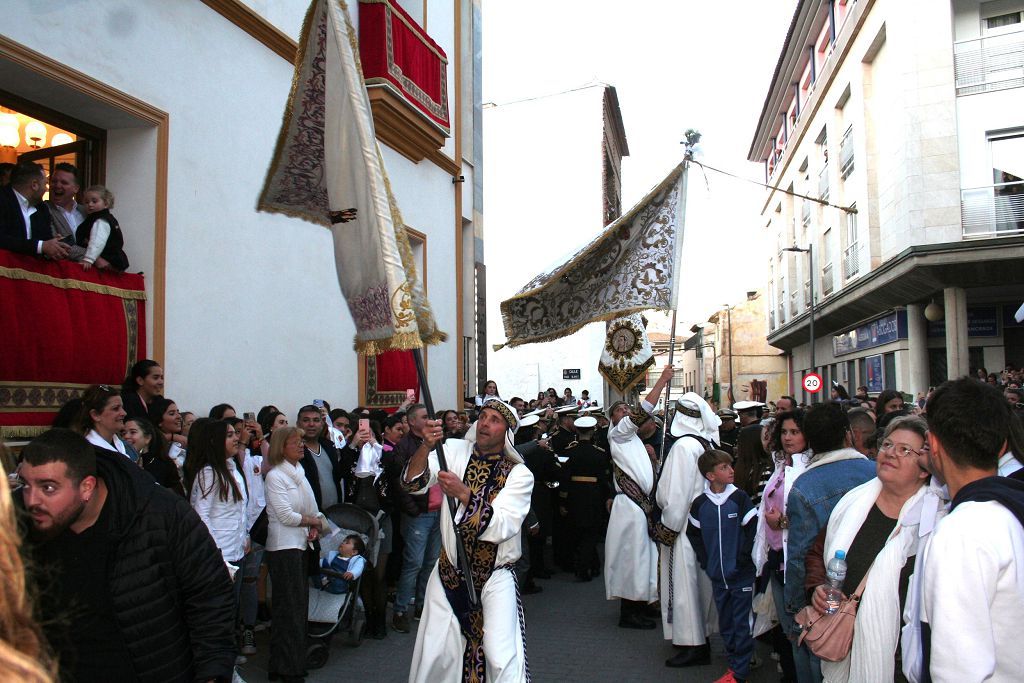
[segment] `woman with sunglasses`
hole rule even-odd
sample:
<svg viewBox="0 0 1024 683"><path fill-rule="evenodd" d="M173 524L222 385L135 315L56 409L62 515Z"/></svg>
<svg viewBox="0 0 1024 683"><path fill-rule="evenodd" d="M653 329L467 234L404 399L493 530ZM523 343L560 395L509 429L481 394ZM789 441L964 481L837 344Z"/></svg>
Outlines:
<svg viewBox="0 0 1024 683"><path fill-rule="evenodd" d="M840 662L821 662L823 676L829 681L903 681L900 644L903 611L918 552L943 510L944 504L937 486L929 485L930 474L920 464L927 451L927 423L919 417L905 416L893 420L886 429L879 447L875 478L851 490L839 501L806 557L807 576L804 583L814 609L824 614L826 607L826 564L839 551L845 551L848 569L842 588L844 597L855 593L865 578L855 622L853 646L848 656Z"/></svg>
<svg viewBox="0 0 1024 683"><path fill-rule="evenodd" d="M106 385L92 385L85 390L82 396L82 405L77 422L78 431L85 435L86 439L97 448L117 452L136 461L138 456L133 449L127 448L120 436L126 415L120 393L117 389Z"/></svg>

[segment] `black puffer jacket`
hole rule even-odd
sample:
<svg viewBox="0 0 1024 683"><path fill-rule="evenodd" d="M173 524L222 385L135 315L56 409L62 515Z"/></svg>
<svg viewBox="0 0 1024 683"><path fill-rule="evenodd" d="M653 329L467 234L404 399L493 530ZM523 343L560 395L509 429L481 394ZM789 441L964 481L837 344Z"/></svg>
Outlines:
<svg viewBox="0 0 1024 683"><path fill-rule="evenodd" d="M231 681L236 652L234 633L234 599L231 581L221 555L207 528L185 500L157 484L152 476L122 456L105 451L97 456L97 468L108 489L107 505L111 505L111 534L117 545L109 574L110 590L118 622L140 682L179 682L213 679Z"/></svg>

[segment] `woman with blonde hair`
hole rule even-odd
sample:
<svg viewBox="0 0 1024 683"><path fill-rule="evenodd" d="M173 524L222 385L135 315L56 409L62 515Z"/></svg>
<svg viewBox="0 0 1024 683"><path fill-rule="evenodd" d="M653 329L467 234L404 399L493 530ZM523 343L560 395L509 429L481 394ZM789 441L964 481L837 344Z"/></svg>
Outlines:
<svg viewBox="0 0 1024 683"><path fill-rule="evenodd" d="M3 578L0 582L0 680L4 683L49 683L55 680L56 667L32 613L32 605L27 595L25 570L20 551L20 539L17 529L10 488L6 481L6 469L0 468L0 474L5 481L0 482L0 574Z"/></svg>
<svg viewBox="0 0 1024 683"><path fill-rule="evenodd" d="M265 481L265 497L268 515L268 533L265 556L273 588L272 603L271 649L268 670L272 681L278 677L286 682L303 680L305 669L308 586L305 552L326 528L326 519L319 513L314 495L299 461L304 457L303 430L296 427L283 427L274 430L267 459L270 468Z"/></svg>

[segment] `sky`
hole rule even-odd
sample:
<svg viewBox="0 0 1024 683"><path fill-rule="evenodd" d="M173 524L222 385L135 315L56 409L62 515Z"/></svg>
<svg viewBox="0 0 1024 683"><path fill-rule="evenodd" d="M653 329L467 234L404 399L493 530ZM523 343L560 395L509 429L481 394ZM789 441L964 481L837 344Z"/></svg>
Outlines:
<svg viewBox="0 0 1024 683"><path fill-rule="evenodd" d="M683 132L693 127L702 133L702 162L756 180L763 180L763 166L746 161L747 152L797 0L745 0L734 4L707 0L647 0L629 3L598 0L483 0L483 102L499 105L521 99L547 95L597 82L616 87L630 153L623 161L622 209L625 213L681 161ZM764 196L762 188L717 174L691 167L681 273L679 328L704 320L724 304L740 302L748 291L767 287L767 239L759 215ZM523 260L521 285L539 272L535 262ZM499 301L488 301L488 315L498 315Z"/></svg>

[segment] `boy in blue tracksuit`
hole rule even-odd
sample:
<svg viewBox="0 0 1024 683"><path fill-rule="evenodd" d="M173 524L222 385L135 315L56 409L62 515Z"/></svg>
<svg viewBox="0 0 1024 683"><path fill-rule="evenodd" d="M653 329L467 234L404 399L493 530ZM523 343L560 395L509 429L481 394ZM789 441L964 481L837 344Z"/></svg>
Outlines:
<svg viewBox="0 0 1024 683"><path fill-rule="evenodd" d="M712 581L714 598L719 616L719 628L726 647L730 668L716 683L741 683L747 679L754 647L750 621L755 573L752 552L755 537L757 511L748 495L733 485L734 475L731 456L720 450L709 450L698 458L698 469L707 482L705 492L696 498L691 505L686 533L701 565Z"/></svg>

